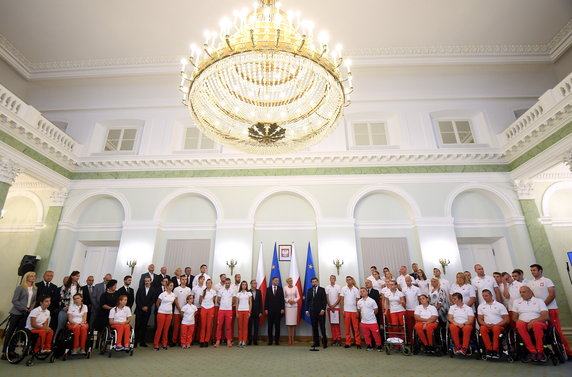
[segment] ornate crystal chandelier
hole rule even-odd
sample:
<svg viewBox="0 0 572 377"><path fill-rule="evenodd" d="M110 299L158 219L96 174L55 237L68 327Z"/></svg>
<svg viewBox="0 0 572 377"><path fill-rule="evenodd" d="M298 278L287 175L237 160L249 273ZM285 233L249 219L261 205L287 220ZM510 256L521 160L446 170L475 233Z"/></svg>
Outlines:
<svg viewBox="0 0 572 377"><path fill-rule="evenodd" d="M183 94L183 100L201 131L221 143L249 153L262 154L275 154L297 150L315 143L332 131L343 113L343 108L349 104L353 86L349 60L343 60L340 45L333 49L329 47L328 35L324 31L314 38L314 26L312 22L300 20L300 12L284 12L277 0L258 0L253 10L245 9L233 12L233 19L222 18L219 32L205 31L205 42L201 48L191 44L191 56L182 60L180 89Z"/></svg>

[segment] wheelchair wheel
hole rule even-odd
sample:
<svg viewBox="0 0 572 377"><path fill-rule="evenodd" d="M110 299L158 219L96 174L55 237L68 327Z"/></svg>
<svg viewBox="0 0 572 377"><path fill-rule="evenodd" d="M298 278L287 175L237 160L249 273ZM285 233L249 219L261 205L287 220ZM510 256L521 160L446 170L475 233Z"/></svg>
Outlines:
<svg viewBox="0 0 572 377"><path fill-rule="evenodd" d="M389 345L385 345L385 351L387 355L390 355L391 353L391 347Z"/></svg>
<svg viewBox="0 0 572 377"><path fill-rule="evenodd" d="M412 355L412 351L410 347L411 346L403 346L402 351L403 355L407 356L411 356Z"/></svg>
<svg viewBox="0 0 572 377"><path fill-rule="evenodd" d="M51 352L53 353L51 354L49 359L49 363L54 363L56 358L55 353Z"/></svg>
<svg viewBox="0 0 572 377"><path fill-rule="evenodd" d="M25 365L29 367L34 365L33 359L31 359L27 361Z"/></svg>
<svg viewBox="0 0 572 377"><path fill-rule="evenodd" d="M17 364L21 362L30 352L32 346L31 333L25 330L18 330L10 337L6 356L8 361L12 364Z"/></svg>
<svg viewBox="0 0 572 377"><path fill-rule="evenodd" d="M129 356L133 356L133 352L134 353L132 348L129 352Z"/></svg>

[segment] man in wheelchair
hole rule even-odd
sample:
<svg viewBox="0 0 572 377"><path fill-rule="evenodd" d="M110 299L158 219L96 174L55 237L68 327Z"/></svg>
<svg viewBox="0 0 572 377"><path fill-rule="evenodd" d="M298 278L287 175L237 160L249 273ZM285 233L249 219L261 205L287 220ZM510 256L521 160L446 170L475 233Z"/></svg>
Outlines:
<svg viewBox="0 0 572 377"><path fill-rule="evenodd" d="M509 323L509 317L508 312L504 305L494 300L491 290L484 289L481 294L485 302L478 306L478 317L477 317L480 327L479 331L486 350L486 356L493 358L499 358L499 340L506 327ZM491 332L492 334L492 344L491 341Z"/></svg>
<svg viewBox="0 0 572 377"><path fill-rule="evenodd" d="M48 309L52 299L48 296L42 296L40 299L40 305L31 311L27 319L25 328L29 330L33 334L37 334L38 338L34 347L34 353L44 354L51 353L52 342L54 331L49 327L50 319L50 313Z"/></svg>
<svg viewBox="0 0 572 377"><path fill-rule="evenodd" d="M548 328L547 322L549 318L548 310L543 300L534 297L531 289L527 286L521 286L519 290L521 298L515 301L513 305L513 319L516 323L516 328L523 341L526 348L529 352L525 357L524 361L537 361L546 362L546 356L544 353L544 345L543 341L544 333ZM534 344L531 338L530 331L534 336Z"/></svg>

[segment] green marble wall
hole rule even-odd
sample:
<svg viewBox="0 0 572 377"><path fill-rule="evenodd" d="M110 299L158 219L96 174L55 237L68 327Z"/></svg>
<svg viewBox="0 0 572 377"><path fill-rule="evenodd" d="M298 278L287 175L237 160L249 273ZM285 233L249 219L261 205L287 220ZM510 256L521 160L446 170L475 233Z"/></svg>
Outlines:
<svg viewBox="0 0 572 377"><path fill-rule="evenodd" d="M6 199L9 189L11 185L7 183L3 182L0 182L0 209L3 209Z"/></svg>
<svg viewBox="0 0 572 377"><path fill-rule="evenodd" d="M47 268L50 257L52 251L57 230L58 223L60 219L63 208L62 206L51 206L48 210L44 223L44 227L41 231L36 247L35 255L41 256L41 260L38 265L36 271L42 271Z"/></svg>
<svg viewBox="0 0 572 377"><path fill-rule="evenodd" d="M556 287L557 291L556 299L558 304L561 321L563 326L572 326L572 315L564 292L557 292L565 286L562 284L553 253L544 225L539 222L540 215L535 200L531 199L519 201L521 206L537 263L543 266L545 275L553 281Z"/></svg>

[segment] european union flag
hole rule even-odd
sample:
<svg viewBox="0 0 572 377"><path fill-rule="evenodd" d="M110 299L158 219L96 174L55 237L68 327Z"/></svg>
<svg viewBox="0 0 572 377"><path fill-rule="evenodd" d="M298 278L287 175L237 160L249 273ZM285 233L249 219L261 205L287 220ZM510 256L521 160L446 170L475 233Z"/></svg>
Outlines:
<svg viewBox="0 0 572 377"><path fill-rule="evenodd" d="M271 269L270 280L269 284L269 288L271 287L273 278L278 277L279 281L278 286L282 287L281 274L280 276L279 264L277 254L277 247L275 242L274 249L272 262Z"/></svg>
<svg viewBox="0 0 572 377"><path fill-rule="evenodd" d="M316 277L315 267L313 261L310 243L308 243L307 259L305 275L304 286L303 290L302 313L302 317L307 323L311 324L311 319L306 313L305 306L306 308L306 296L308 289L313 286L311 282L312 278Z"/></svg>

